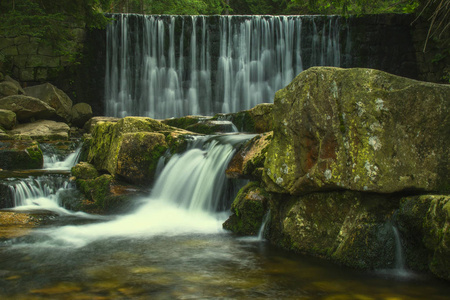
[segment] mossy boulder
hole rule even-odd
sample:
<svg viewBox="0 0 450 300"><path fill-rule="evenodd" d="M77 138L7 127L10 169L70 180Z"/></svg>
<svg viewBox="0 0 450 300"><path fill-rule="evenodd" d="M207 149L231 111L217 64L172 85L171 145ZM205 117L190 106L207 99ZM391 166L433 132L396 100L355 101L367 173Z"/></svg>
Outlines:
<svg viewBox="0 0 450 300"><path fill-rule="evenodd" d="M169 147L174 146L181 150L180 140L184 140L182 136L190 132L179 131L156 120L144 117L127 117L115 122L98 122L92 130L92 138L89 143L90 144L87 157L87 161L96 167L95 168L101 172L106 172L130 183L139 184L148 184L153 178L157 163L160 157Z"/></svg>
<svg viewBox="0 0 450 300"><path fill-rule="evenodd" d="M309 192L343 189L382 193L442 190L450 181L450 101L450 86L417 81L370 69L344 69L328 67L313 67L301 73L285 88L276 93L273 110L274 130L274 137L269 147L265 164L264 180L270 191L297 195Z"/></svg>
<svg viewBox="0 0 450 300"><path fill-rule="evenodd" d="M273 118L272 114L273 104L267 103L263 103L257 105L251 109L235 113L223 114L218 114L213 117L213 119L218 120L227 120L232 122L240 132L255 133L261 133L268 132L273 130Z"/></svg>
<svg viewBox="0 0 450 300"><path fill-rule="evenodd" d="M153 181L157 165L159 159L168 148L164 135L160 133L148 132L138 132L136 133L127 133L123 135L120 148L118 153L116 175L121 179L127 182L143 185L148 185Z"/></svg>
<svg viewBox="0 0 450 300"><path fill-rule="evenodd" d="M47 104L40 100L36 98L23 95L14 95L6 97L0 99L0 109L3 109L12 111L16 114L17 120L23 122L27 122L33 119L51 119L55 114L55 110Z"/></svg>
<svg viewBox="0 0 450 300"><path fill-rule="evenodd" d="M99 177L99 174L96 168L92 165L86 162L81 162L71 168L72 175L76 177L77 179L81 179L85 180L92 179Z"/></svg>
<svg viewBox="0 0 450 300"><path fill-rule="evenodd" d="M13 112L9 110L0 109L0 127L1 127L7 130L11 130L15 126L17 121L16 118L16 114Z"/></svg>
<svg viewBox="0 0 450 300"><path fill-rule="evenodd" d="M223 224L223 228L231 231L239 235L252 236L257 235L261 227L265 213L266 213L267 202L269 198L269 194L266 193L264 189L260 187L259 183L255 182L251 182L242 188L238 193L231 207L232 214L227 221Z"/></svg>
<svg viewBox="0 0 450 300"><path fill-rule="evenodd" d="M398 214L397 219L402 238L406 256L406 261L409 267L418 270L423 270L430 271L437 276L450 281L450 196L434 195L403 197Z"/></svg>
<svg viewBox="0 0 450 300"><path fill-rule="evenodd" d="M368 194L357 192L348 191L342 192L315 193L301 196L292 196L277 194L273 194L270 202L271 219L268 231L266 235L270 242L289 250L326 258L348 266L364 269L393 268L395 264L395 236L391 220L396 208L391 198L382 195Z"/></svg>
<svg viewBox="0 0 450 300"><path fill-rule="evenodd" d="M43 155L38 143L34 141L24 140L13 140L9 141L3 140L5 141L0 141L0 169L13 170L35 169L39 169L43 167Z"/></svg>
<svg viewBox="0 0 450 300"><path fill-rule="evenodd" d="M273 132L258 135L246 142L235 154L227 167L226 172L227 177L232 178L241 178L261 181L262 177L263 169L267 151L269 145L273 135Z"/></svg>
<svg viewBox="0 0 450 300"><path fill-rule="evenodd" d="M190 125L186 127L186 130L197 133L208 135L210 135L218 133L225 133L236 132L235 126L234 126L232 122L228 121L206 120L205 121L201 121L195 124Z"/></svg>
<svg viewBox="0 0 450 300"><path fill-rule="evenodd" d="M13 95L18 95L19 93L18 87L13 83L9 81L3 81L1 82L0 83L0 98Z"/></svg>
<svg viewBox="0 0 450 300"><path fill-rule="evenodd" d="M127 211L134 207L135 199L139 196L147 195L149 192L116 180L110 174L104 174L94 178L86 179L76 178L76 183L78 188L87 199L69 205L76 205L78 209L95 213L122 213ZM85 167L84 165L80 170Z"/></svg>
<svg viewBox="0 0 450 300"><path fill-rule="evenodd" d="M71 122L72 112L72 100L61 90L49 83L44 83L44 84L28 87L24 89L26 94L32 97L37 98L48 104L51 107L55 109L56 114L58 121L63 121L67 123Z"/></svg>

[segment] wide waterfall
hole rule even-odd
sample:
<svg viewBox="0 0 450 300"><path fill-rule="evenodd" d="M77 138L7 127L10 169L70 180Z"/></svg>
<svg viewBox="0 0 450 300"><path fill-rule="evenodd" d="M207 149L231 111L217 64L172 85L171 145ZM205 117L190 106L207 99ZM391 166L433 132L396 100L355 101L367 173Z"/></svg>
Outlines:
<svg viewBox="0 0 450 300"><path fill-rule="evenodd" d="M107 27L107 44L105 84L105 103L107 116L123 117L131 115L146 116L154 118L178 117L188 115L210 115L220 112L224 113L235 112L251 108L260 103L271 102L276 91L284 87L302 70L318 65L341 66L341 37L345 22L336 16L168 16L117 14L111 16L116 20ZM349 50L347 41L345 51Z"/></svg>

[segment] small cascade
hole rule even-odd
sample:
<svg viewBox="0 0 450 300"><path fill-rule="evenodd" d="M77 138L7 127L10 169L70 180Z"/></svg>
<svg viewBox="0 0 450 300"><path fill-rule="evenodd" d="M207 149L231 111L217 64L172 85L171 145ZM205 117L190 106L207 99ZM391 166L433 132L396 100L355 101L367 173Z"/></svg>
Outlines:
<svg viewBox="0 0 450 300"><path fill-rule="evenodd" d="M234 154L238 145L253 137L253 135L227 134L229 135L198 137L194 138L187 151L182 154L174 155L164 167L154 186L153 190L140 209L131 214L120 217L110 222L80 226L66 226L49 233L52 238L65 242L72 246L81 247L92 241L117 236L148 236L163 235L168 236L188 234L208 234L222 232L222 224L229 214L228 210L235 195L230 193L230 182L225 175L225 170Z"/></svg>
<svg viewBox="0 0 450 300"><path fill-rule="evenodd" d="M136 115L157 118L179 117L187 115L208 115L233 112L249 109L260 103L272 101L276 91L287 85L300 72L312 66L341 66L341 57L345 57L345 53L341 53L341 18L336 16L170 16L120 14L113 14L114 21L107 28L107 37L105 87L105 115L117 117Z"/></svg>
<svg viewBox="0 0 450 300"><path fill-rule="evenodd" d="M392 229L394 234L395 242L395 269L399 271L400 272L404 272L405 270L405 263L403 255L402 245L401 243L400 234L396 226L392 225Z"/></svg>
<svg viewBox="0 0 450 300"><path fill-rule="evenodd" d="M265 240L264 235L266 228L267 225L271 218L271 214L269 209L266 214L264 216L263 220L261 224L260 230L259 230L257 238L261 241Z"/></svg>
<svg viewBox="0 0 450 300"><path fill-rule="evenodd" d="M44 153L44 169L49 170L69 170L78 163L80 157L81 151L81 147L79 147L73 152L61 160L60 160L56 154L46 155Z"/></svg>

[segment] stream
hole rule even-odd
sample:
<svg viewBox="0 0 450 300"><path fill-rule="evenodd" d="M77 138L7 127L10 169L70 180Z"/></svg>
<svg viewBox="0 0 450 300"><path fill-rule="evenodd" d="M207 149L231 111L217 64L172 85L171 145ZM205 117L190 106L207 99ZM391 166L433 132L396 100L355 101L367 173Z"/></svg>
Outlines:
<svg viewBox="0 0 450 300"><path fill-rule="evenodd" d="M260 237L238 237L222 229L222 223L229 217L230 182L224 175L225 168L235 152L235 146L250 137L242 135L227 135L219 137L197 138L186 153L174 156L165 164L149 196L136 201L141 204L132 213L108 217L73 213L59 213L47 225L32 229L26 236L0 240L0 299L7 299L448 299L450 288L448 283L423 275L405 272L403 276L394 271L372 272L354 270L312 257L287 252L276 248ZM52 200L52 195L46 195L42 197Z"/></svg>

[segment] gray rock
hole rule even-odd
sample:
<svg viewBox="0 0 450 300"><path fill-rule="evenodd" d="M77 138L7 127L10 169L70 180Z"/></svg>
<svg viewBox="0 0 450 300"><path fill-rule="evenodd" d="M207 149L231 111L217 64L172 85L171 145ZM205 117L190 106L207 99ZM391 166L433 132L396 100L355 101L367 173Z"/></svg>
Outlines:
<svg viewBox="0 0 450 300"><path fill-rule="evenodd" d="M16 114L13 112L9 110L0 109L0 127L3 127L4 129L11 130L16 124Z"/></svg>
<svg viewBox="0 0 450 300"><path fill-rule="evenodd" d="M67 123L71 122L72 110L72 100L61 90L57 88L49 83L44 84L25 88L26 94L39 99L46 103L53 108L54 108L58 117L58 121L63 121Z"/></svg>
<svg viewBox="0 0 450 300"><path fill-rule="evenodd" d="M15 129L10 131L9 134L14 136L18 139L30 139L42 141L55 140L68 140L69 136L70 127L66 123L62 122L58 122L49 120L39 120L35 122L17 125Z"/></svg>
<svg viewBox="0 0 450 300"><path fill-rule="evenodd" d="M390 193L404 191L435 191L444 189L450 180L450 86L417 81L370 69L345 69L326 67L315 67L302 72L285 88L276 93L273 110L274 130L274 138L269 147L264 167L264 180L271 191L300 195L307 192L346 189L350 190L383 193Z"/></svg>
<svg viewBox="0 0 450 300"><path fill-rule="evenodd" d="M42 101L36 98L31 97L22 95L13 95L0 99L0 109L3 109L13 111L16 115L18 121L28 121L31 119L47 119L52 118L55 114L55 110L51 107Z"/></svg>
<svg viewBox="0 0 450 300"><path fill-rule="evenodd" d="M92 118L93 114L92 109L90 105L85 103L77 103L79 104L75 104L72 108L72 114L71 121L72 125L76 126L80 128L83 128L84 124Z"/></svg>

